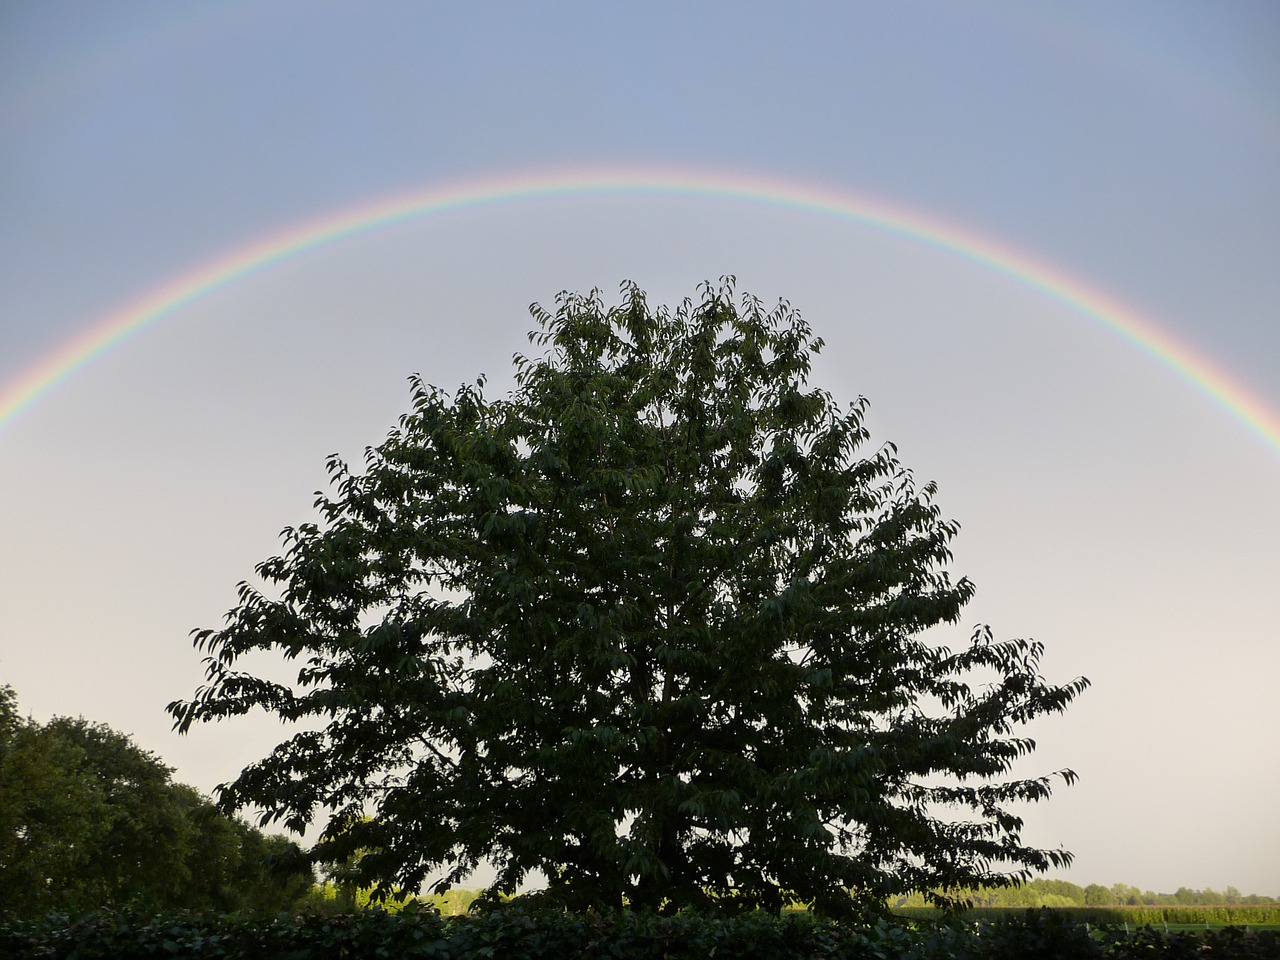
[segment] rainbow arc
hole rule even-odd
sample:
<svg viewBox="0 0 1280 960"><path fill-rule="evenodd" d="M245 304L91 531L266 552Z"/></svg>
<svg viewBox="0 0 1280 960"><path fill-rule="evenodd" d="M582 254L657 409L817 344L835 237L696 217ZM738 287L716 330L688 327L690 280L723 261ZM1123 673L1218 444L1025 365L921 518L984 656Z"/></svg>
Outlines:
<svg viewBox="0 0 1280 960"><path fill-rule="evenodd" d="M1280 455L1280 415L1224 370L1147 317L1046 262L977 233L898 206L836 188L739 173L694 170L609 168L539 172L453 182L384 198L286 227L203 263L95 321L0 388L0 428L94 360L127 339L180 312L183 307L245 277L325 245L394 224L454 211L495 206L517 200L598 195L661 195L719 199L756 204L857 223L945 251L1003 275L1062 304L1162 363L1247 427L1272 450Z"/></svg>

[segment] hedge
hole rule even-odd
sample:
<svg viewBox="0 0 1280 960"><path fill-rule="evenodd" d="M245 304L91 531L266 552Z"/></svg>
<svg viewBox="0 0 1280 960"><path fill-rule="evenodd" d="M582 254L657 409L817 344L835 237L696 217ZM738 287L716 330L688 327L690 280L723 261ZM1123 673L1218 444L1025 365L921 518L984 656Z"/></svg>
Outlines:
<svg viewBox="0 0 1280 960"><path fill-rule="evenodd" d="M834 923L800 915L749 914L733 917L569 914L534 910L518 904L446 920L433 910L408 910L395 914L372 910L350 914L300 913L272 918L190 913L151 915L123 910L104 910L75 917L55 913L33 918L0 918L0 956L14 960L120 960L138 958L190 958L194 960L374 960L565 960L569 958L608 960L968 960L1095 960L1129 960L1212 955L1216 960L1256 960L1280 957L1280 937L1272 931L1249 932L1239 928L1191 933L1169 933L1151 927L1129 934L1118 928L1091 929L1062 912L1044 910L987 922L910 922L882 919L860 924Z"/></svg>

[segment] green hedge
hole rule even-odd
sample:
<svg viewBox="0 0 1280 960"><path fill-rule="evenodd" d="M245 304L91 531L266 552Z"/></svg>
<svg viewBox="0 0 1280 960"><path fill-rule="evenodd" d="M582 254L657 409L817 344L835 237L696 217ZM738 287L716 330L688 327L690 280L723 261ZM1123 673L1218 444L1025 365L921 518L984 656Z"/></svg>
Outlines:
<svg viewBox="0 0 1280 960"><path fill-rule="evenodd" d="M302 913L271 918L185 914L155 916L105 910L73 918L55 913L37 918L0 920L0 957L22 960L118 960L164 957L197 960L314 960L380 958L391 960L561 960L578 957L605 960L875 960L1096 960L1203 956L1205 946L1216 960L1250 960L1280 957L1280 937L1269 931L1250 933L1237 928L1189 934L1146 928L1128 936L1115 928L1090 931L1061 912L1043 911L981 923L912 923L882 920L860 925L825 922L805 915L659 918L649 915L580 915L534 911L518 905L446 920L433 911L409 910L394 915L373 910L345 915Z"/></svg>

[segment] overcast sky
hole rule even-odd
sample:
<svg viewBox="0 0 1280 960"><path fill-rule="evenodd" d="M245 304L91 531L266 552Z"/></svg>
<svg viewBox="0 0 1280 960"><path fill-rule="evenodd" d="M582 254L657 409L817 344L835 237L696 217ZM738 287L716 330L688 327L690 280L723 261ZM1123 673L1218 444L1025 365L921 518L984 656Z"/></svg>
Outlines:
<svg viewBox="0 0 1280 960"><path fill-rule="evenodd" d="M356 459L407 409L410 372L447 387L485 372L498 395L531 322L525 309L562 291L638 281L657 302L674 302L724 273L767 301L786 297L829 343L814 378L841 398L870 397L877 441L892 440L919 478L938 480L943 510L962 524L954 565L980 588L955 642L975 623L1045 642L1050 680L1087 675L1094 684L1066 716L1039 725L1031 771L1073 766L1082 780L1027 815L1027 839L1077 853L1067 879L1161 889L1216 886L1280 896L1279 626L1280 449L1146 350L1029 285L920 241L835 217L701 195L568 194L431 215L332 243L219 288L95 359L0 426L0 678L36 718L79 713L127 732L176 767L176 777L208 791L275 744L280 730L261 721L172 735L164 704L192 694L202 675L187 632L219 623L254 564L275 552L279 529L306 519L330 451ZM0 3L0 390L123 306L217 258L307 220L413 190L570 169L691 170L857 194L1003 244L1133 308L1276 411L1280 409L1280 8L1271 2L881 3L145 3Z"/></svg>

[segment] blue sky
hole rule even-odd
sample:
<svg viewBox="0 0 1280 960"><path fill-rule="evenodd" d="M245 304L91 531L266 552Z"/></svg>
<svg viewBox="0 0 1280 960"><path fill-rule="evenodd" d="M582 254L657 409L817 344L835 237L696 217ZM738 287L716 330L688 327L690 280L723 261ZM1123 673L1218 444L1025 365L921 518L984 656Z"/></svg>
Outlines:
<svg viewBox="0 0 1280 960"><path fill-rule="evenodd" d="M792 301L830 345L815 377L842 397L870 396L878 440L895 440L918 475L939 480L943 509L962 522L955 567L980 585L968 622L1044 640L1053 679L1087 674L1095 684L1069 716L1043 726L1035 769L1074 766L1082 782L1028 816L1028 837L1077 852L1070 879L1160 888L1227 884L1279 896L1275 703L1280 455L1168 368L1031 289L918 243L823 218L708 198L615 196L519 202L400 225L329 246L220 290L102 356L0 429L0 675L34 714L80 713L130 732L177 767L179 777L208 790L274 742L269 726L171 736L162 706L200 681L187 630L215 624L283 526L303 520L331 450L356 458L406 408L409 372L449 386L483 371L499 386L529 324L525 305L571 290L635 279L661 301L692 294L697 281L735 272L742 290ZM1280 410L1280 57L1280 10L1268 3L442 4L51 2L0 7L0 383L9 382L107 313L220 254L307 218L416 188L528 171L616 166L733 171L857 192L1001 241L1130 304Z"/></svg>

